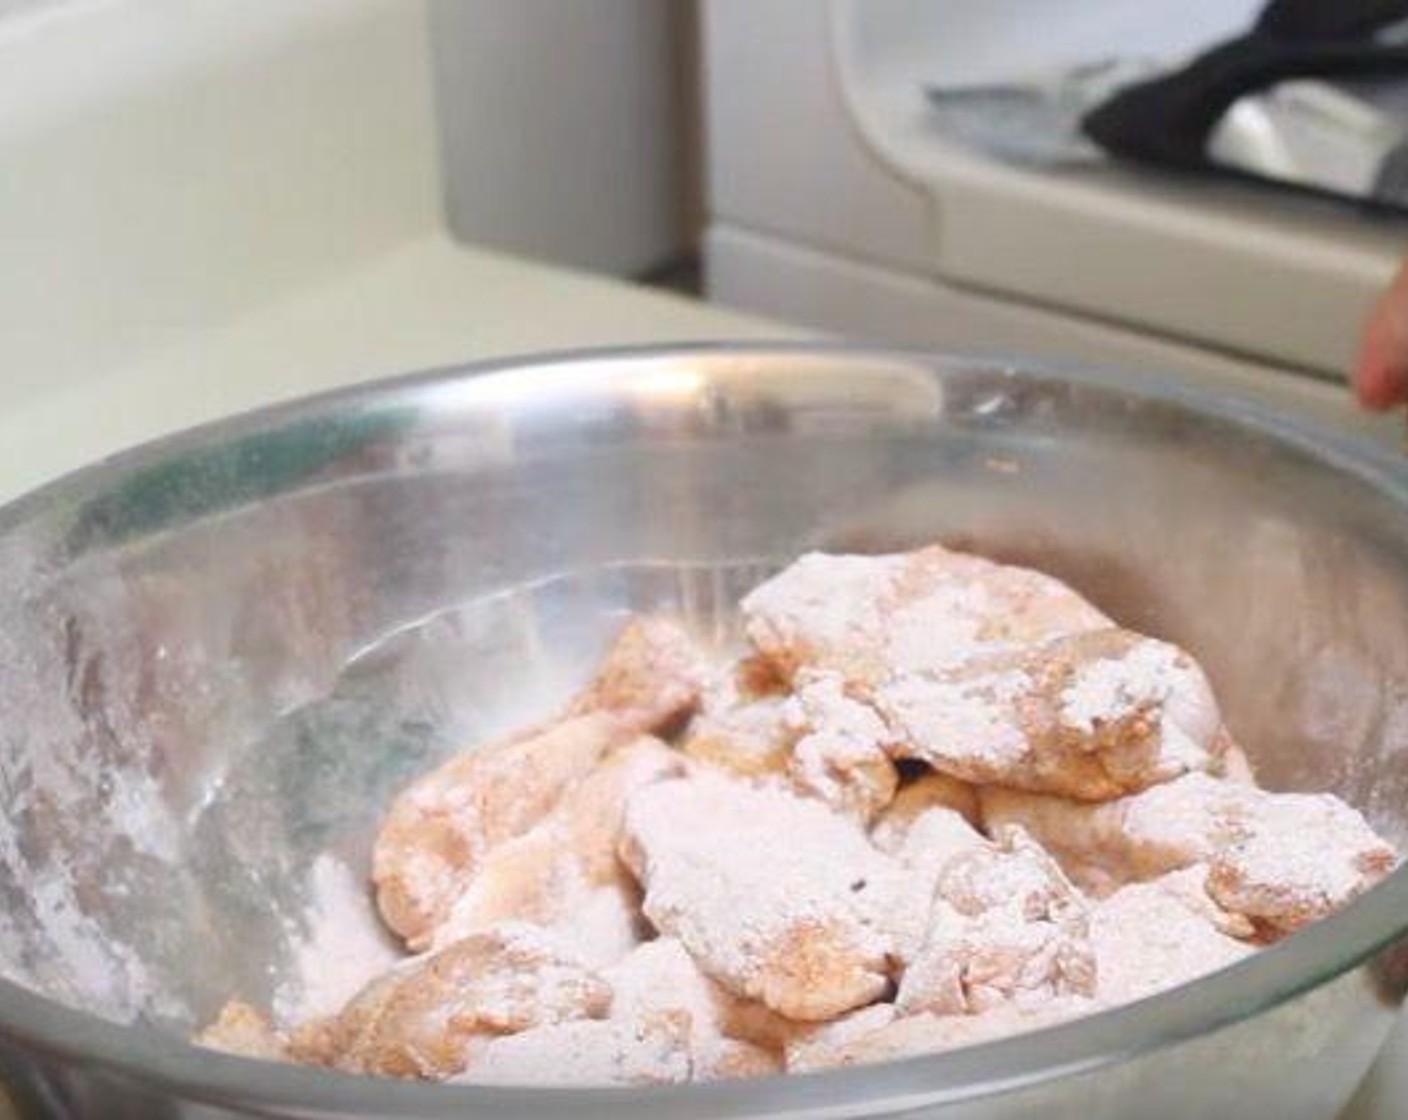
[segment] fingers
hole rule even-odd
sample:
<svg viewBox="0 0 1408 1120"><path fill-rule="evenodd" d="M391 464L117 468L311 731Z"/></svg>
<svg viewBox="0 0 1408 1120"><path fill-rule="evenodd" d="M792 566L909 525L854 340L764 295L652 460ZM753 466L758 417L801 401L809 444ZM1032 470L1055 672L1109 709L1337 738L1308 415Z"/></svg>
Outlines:
<svg viewBox="0 0 1408 1120"><path fill-rule="evenodd" d="M1366 407L1381 411L1408 400L1408 259L1377 304L1366 325L1352 379L1357 398Z"/></svg>

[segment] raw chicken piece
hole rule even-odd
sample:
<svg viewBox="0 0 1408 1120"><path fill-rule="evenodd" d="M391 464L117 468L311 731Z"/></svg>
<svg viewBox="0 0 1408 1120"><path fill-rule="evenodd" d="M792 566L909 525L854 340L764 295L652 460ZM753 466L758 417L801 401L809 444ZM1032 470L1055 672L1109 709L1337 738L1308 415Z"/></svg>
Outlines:
<svg viewBox="0 0 1408 1120"><path fill-rule="evenodd" d="M1029 1006L1012 1003L1002 1004L982 1013L966 1015L938 1015L930 1013L899 1017L873 1030L848 1037L833 1045L806 1049L787 1067L790 1073L892 1060L952 1049L1053 1025L1098 1010L1100 1005L1089 999L1064 997Z"/></svg>
<svg viewBox="0 0 1408 1120"><path fill-rule="evenodd" d="M1069 876L1093 893L1104 895L1126 882L1150 879L1211 857L1221 804L1232 798L1241 798L1244 787L1197 773L1134 795L1098 805L995 787L980 790L983 819L989 830L1015 823L1026 829L1060 862Z"/></svg>
<svg viewBox="0 0 1408 1120"><path fill-rule="evenodd" d="M700 973L680 943L669 937L642 944L602 975L613 991L609 1018L545 1026L489 1042L476 1050L470 1066L456 1081L554 1085L666 1083L729 1076L748 1076L780 1070L780 1060L768 1050L723 1034L734 1000Z"/></svg>
<svg viewBox="0 0 1408 1120"><path fill-rule="evenodd" d="M796 740L787 762L787 771L795 788L867 823L894 798L899 777L886 751L890 739L886 726L871 708L847 695L841 678L833 673L802 671L794 678L795 694L786 706L784 717Z"/></svg>
<svg viewBox="0 0 1408 1120"><path fill-rule="evenodd" d="M679 938L701 969L736 995L754 999L790 1018L809 1021L829 1018L874 1000L886 990L895 934L892 927L898 865L871 846L858 826L817 803L774 788L760 788L709 773L645 787L632 795L627 812L621 855L645 888L643 911L659 931Z"/></svg>
<svg viewBox="0 0 1408 1120"><path fill-rule="evenodd" d="M685 754L745 778L779 778L797 790L867 820L892 798L898 779L893 763L880 745L886 729L871 709L845 696L840 679L831 673L799 674L793 694L775 692L753 693L736 666L707 692L700 713L690 725L681 747Z"/></svg>
<svg viewBox="0 0 1408 1120"><path fill-rule="evenodd" d="M874 736L893 756L917 759L958 778L1094 800L1113 798L1193 770L1215 768L1220 720L1210 687L1195 661L1175 647L1122 630L1061 583L1039 574L934 547L903 555L874 557L807 555L746 597L742 605L749 639L791 680L809 670L837 675L849 699L871 706L885 728Z"/></svg>
<svg viewBox="0 0 1408 1120"><path fill-rule="evenodd" d="M981 1013L1011 1000L1029 1006L1067 995L1090 996L1095 990L1095 963L1088 939L1087 906L1053 860L1018 827L1001 829L994 842L968 848L947 861L939 877L926 940L900 980L896 1003L899 1013Z"/></svg>
<svg viewBox="0 0 1408 1120"><path fill-rule="evenodd" d="M928 934L931 910L943 871L954 858L966 852L990 847L989 841L973 827L964 811L973 811L977 796L969 786L933 772L904 787L872 828L871 837L876 847L899 860L906 875L901 900L903 920L899 923L895 951L901 961L914 960Z"/></svg>
<svg viewBox="0 0 1408 1120"><path fill-rule="evenodd" d="M287 1041L260 1011L242 1000L230 999L223 1007L213 1023L195 1036L194 1043L206 1048L244 1057L268 1060L284 1060L286 1053Z"/></svg>
<svg viewBox="0 0 1408 1120"><path fill-rule="evenodd" d="M1193 774L1132 796L1097 806L995 789L981 791L984 817L990 827L1004 822L1022 824L1050 849L1079 880L1112 886L1147 879L1200 862L1207 865L1207 892L1224 910L1249 917L1263 937L1275 938L1342 907L1389 872L1397 863L1393 849L1374 834L1360 814L1330 794L1274 794L1228 780Z"/></svg>
<svg viewBox="0 0 1408 1120"><path fill-rule="evenodd" d="M686 755L744 778L784 774L796 734L784 720L787 701L786 693L776 690L776 682L760 675L756 661L731 664L705 688L699 711L682 739L681 748Z"/></svg>
<svg viewBox="0 0 1408 1120"><path fill-rule="evenodd" d="M694 1076L690 1053L688 1017L659 1013L632 1020L582 1020L543 1026L488 1041L474 1051L470 1066L453 1080L462 1083L543 1086L637 1085L687 1082Z"/></svg>
<svg viewBox="0 0 1408 1120"><path fill-rule="evenodd" d="M1208 889L1208 869L1206 865L1198 863L1145 882L1176 899L1185 908L1225 936L1244 941L1252 939L1257 935L1256 925L1245 915L1226 910L1214 900ZM1144 884L1126 884L1135 886Z"/></svg>
<svg viewBox="0 0 1408 1120"><path fill-rule="evenodd" d="M568 717L606 711L638 733L666 733L697 707L707 672L702 656L688 635L676 624L662 617L633 617L620 632L591 681L568 706Z"/></svg>
<svg viewBox="0 0 1408 1120"><path fill-rule="evenodd" d="M432 954L412 958L366 987L338 1016L301 1027L290 1039L289 1052L295 1060L358 1072L433 1079L444 1079L463 1070L484 1038L574 1019L604 1016L611 1000L610 986L576 959L565 954L548 934L532 926L514 922L470 937Z"/></svg>
<svg viewBox="0 0 1408 1120"><path fill-rule="evenodd" d="M876 1003L829 1022L795 1026L786 1039L785 1048L785 1066L790 1073L823 1068L835 1064L831 1057L859 1039L867 1036L892 1023L898 1015L892 1003Z"/></svg>
<svg viewBox="0 0 1408 1120"><path fill-rule="evenodd" d="M1193 660L1173 646L1115 628L1105 628L974 660L944 673L902 673L874 690L872 702L891 729L892 753L921 760L936 769L973 783L994 784L1090 800L1105 800L1219 764L1212 752L1219 744L1220 717L1207 680Z"/></svg>
<svg viewBox="0 0 1408 1120"><path fill-rule="evenodd" d="M912 824L932 808L945 808L956 812L976 829L981 821L979 798L974 786L937 771L929 771L903 785L876 825L875 833L878 840L882 832L894 833L898 830L908 831Z"/></svg>
<svg viewBox="0 0 1408 1120"><path fill-rule="evenodd" d="M1393 849L1374 834L1361 815L1332 795L1278 794L1250 791L1253 795L1245 806L1238 805L1222 822L1207 876L1207 891L1222 908L1249 917L1263 937L1275 938L1294 931L1346 905L1393 870L1398 860Z"/></svg>
<svg viewBox="0 0 1408 1120"><path fill-rule="evenodd" d="M661 937L641 945L603 974L614 990L610 1018L637 1022L656 1016L685 1017L689 1025L688 1042L691 1065L696 1079L754 1075L779 1070L781 1061L771 1049L781 1020L761 1008L750 1008L703 974L678 939Z"/></svg>
<svg viewBox="0 0 1408 1120"><path fill-rule="evenodd" d="M552 810L566 789L584 779L608 751L634 735L608 714L595 714L575 718L455 756L405 790L394 800L374 846L372 873L381 917L414 948L424 948L456 899L477 874L489 852L532 827Z"/></svg>
<svg viewBox="0 0 1408 1120"><path fill-rule="evenodd" d="M607 751L647 731L661 730L682 720L697 704L703 673L696 651L682 629L660 618L638 618L625 625L595 677L569 706L566 718L457 755L406 789L395 799L376 841L373 856L373 878L383 919L415 949L426 948L434 928L443 922L453 902L476 875L486 855L497 846L526 832L552 809L565 789L583 779Z"/></svg>
<svg viewBox="0 0 1408 1120"><path fill-rule="evenodd" d="M492 849L432 937L436 949L507 920L522 920L553 929L572 941L589 965L606 965L626 953L637 941L638 890L616 854L627 797L637 788L682 772L682 759L657 739L644 737L612 750L590 774L564 792L554 808L527 832Z"/></svg>
<svg viewBox="0 0 1408 1120"><path fill-rule="evenodd" d="M902 673L950 670L975 657L1111 625L1110 620L1064 584L1034 571L1000 564L935 545L908 553L877 556L806 554L745 597L741 604L747 634L758 650L788 679L802 666L830 670L857 685L878 685Z"/></svg>
<svg viewBox="0 0 1408 1120"><path fill-rule="evenodd" d="M1203 893L1201 902L1189 890L1202 892L1199 873L1192 868L1192 880L1187 870L1147 882L1127 885L1093 907L1089 930L1098 968L1098 997L1103 1004L1112 1005L1139 999L1229 965L1254 951L1252 947L1219 931L1216 905Z"/></svg>

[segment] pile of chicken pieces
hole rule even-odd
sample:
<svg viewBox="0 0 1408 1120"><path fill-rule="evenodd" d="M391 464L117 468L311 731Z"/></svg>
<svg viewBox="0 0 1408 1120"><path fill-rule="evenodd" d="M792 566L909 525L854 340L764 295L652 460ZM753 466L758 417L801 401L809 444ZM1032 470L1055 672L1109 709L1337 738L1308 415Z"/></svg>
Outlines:
<svg viewBox="0 0 1408 1120"><path fill-rule="evenodd" d="M412 953L331 1018L278 1028L247 1004L232 1000L199 1041L225 1050L376 1075L496 1084L641 1084L819 1069L942 1049L1056 1022L1151 994L1229 964L1351 901L1396 866L1396 854L1355 811L1331 795L1275 794L1257 788L1196 661L1174 646L1121 628L1064 584L1041 574L937 547L885 556L807 554L742 600L748 651L733 664L711 667L681 629L662 617L632 619L591 681L556 719L454 757L398 795L376 841L372 871L380 914Z"/></svg>

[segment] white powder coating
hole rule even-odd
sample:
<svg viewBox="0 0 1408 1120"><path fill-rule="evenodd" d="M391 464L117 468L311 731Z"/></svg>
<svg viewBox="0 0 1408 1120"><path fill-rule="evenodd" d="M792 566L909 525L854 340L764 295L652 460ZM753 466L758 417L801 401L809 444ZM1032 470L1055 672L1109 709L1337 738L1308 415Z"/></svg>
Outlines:
<svg viewBox="0 0 1408 1120"><path fill-rule="evenodd" d="M725 995L698 967L680 941L672 937L664 936L641 944L602 974L612 989L611 1016L619 1018L633 1019L648 1013L671 1011L683 1011L690 1015L696 1027L722 1034Z"/></svg>
<svg viewBox="0 0 1408 1120"><path fill-rule="evenodd" d="M897 911L895 952L903 962L912 961L919 953L931 924L931 911L941 877L951 861L965 853L988 846L988 840L950 803L966 804L956 786L939 775L932 775L902 790L871 830L872 841L879 849L899 859L905 876Z"/></svg>
<svg viewBox="0 0 1408 1120"><path fill-rule="evenodd" d="M636 887L616 855L626 800L633 790L682 771L682 759L658 740L644 736L613 750L581 781L565 791L549 814L521 835L508 840L486 854L473 881L457 896L445 920L433 931L433 944L439 947L507 920L523 920L570 934L582 957L593 965L606 965L628 951L638 941Z"/></svg>
<svg viewBox="0 0 1408 1120"><path fill-rule="evenodd" d="M908 601L893 612L886 627L884 653L887 666L894 673L928 673L958 666L978 655L1006 645L1005 641L987 629L985 622L994 611L995 598L982 583L943 583Z"/></svg>
<svg viewBox="0 0 1408 1120"><path fill-rule="evenodd" d="M1196 662L1176 647L1153 639L1141 639L1120 657L1098 659L1077 668L1061 698L1060 717L1067 726L1092 734L1102 727L1146 713L1157 716L1160 750L1169 765L1186 771L1206 768L1207 748L1221 728L1218 708L1209 683Z"/></svg>
<svg viewBox="0 0 1408 1120"><path fill-rule="evenodd" d="M900 1012L980 1013L1012 1000L1029 1006L1067 995L1091 996L1095 990L1096 961L1088 940L1087 905L1053 861L1018 828L1004 829L996 843L984 842L950 859L941 872L926 939L901 979L895 1005Z"/></svg>
<svg viewBox="0 0 1408 1120"><path fill-rule="evenodd" d="M290 974L274 994L273 1011L278 1022L299 1022L337 1013L360 989L400 959L400 954L377 919L364 882L341 861L325 852L314 860L309 877L309 899L300 931L290 939L294 954Z"/></svg>
<svg viewBox="0 0 1408 1120"><path fill-rule="evenodd" d="M1098 659L1078 668L1071 682L1060 696L1062 720L1067 726L1090 733L1100 726L1153 708L1161 703L1172 693L1178 658L1177 650L1162 643L1146 641L1137 644L1121 656Z"/></svg>
<svg viewBox="0 0 1408 1120"><path fill-rule="evenodd" d="M1067 873L1082 881L1120 883L1151 878L1211 857L1222 804L1245 789L1197 772L1124 798L1095 804L995 787L980 790L983 818L988 829L1010 824L1021 825L1060 860Z"/></svg>
<svg viewBox="0 0 1408 1120"><path fill-rule="evenodd" d="M791 1073L825 1068L836 1063L834 1055L844 1051L845 1047L892 1023L898 1014L893 1003L877 1003L827 1023L797 1029L787 1040L785 1046L785 1065Z"/></svg>
<svg viewBox="0 0 1408 1120"><path fill-rule="evenodd" d="M796 788L866 822L893 798L899 779L885 749L891 737L888 728L873 709L848 695L838 674L809 671L798 675L793 696L784 710L784 719L797 738L788 761L788 771Z"/></svg>
<svg viewBox="0 0 1408 1120"><path fill-rule="evenodd" d="M988 781L1000 774L1010 774L1023 766L1030 753L1028 737L1015 715L1021 701L1033 691L1034 683L1029 675L1018 668L970 679L948 679L905 675L877 690L876 705L896 729L896 737L906 744L905 753L936 765L954 776L971 781Z"/></svg>
<svg viewBox="0 0 1408 1120"><path fill-rule="evenodd" d="M438 978L435 961L460 954L473 945L474 965L463 973L444 977L443 994L457 1005L456 1017L473 1018L492 1030L520 1030L537 1023L569 1019L591 1013L603 992L609 999L609 990L575 953L569 942L529 923L506 923L427 957L425 976ZM488 943L485 951L478 951L478 942Z"/></svg>
<svg viewBox="0 0 1408 1120"><path fill-rule="evenodd" d="M705 670L694 644L678 625L660 618L636 618L626 624L606 654L595 676L556 720L478 749L462 752L410 786L396 799L378 836L373 853L373 874L383 919L415 949L427 947L461 891L471 884L488 854L505 842L515 839L549 814L570 788L586 779L607 752L648 732L672 725L694 709L699 699Z"/></svg>
<svg viewBox="0 0 1408 1120"><path fill-rule="evenodd" d="M379 909L385 921L414 949L425 948L460 892L471 883L487 853L528 830L550 812L567 789L584 779L609 750L634 736L609 716L593 714L565 720L456 755L406 789L393 803L373 848L373 873Z"/></svg>
<svg viewBox="0 0 1408 1120"><path fill-rule="evenodd" d="M292 1033L289 1050L294 1058L351 1071L441 1079L462 1071L485 1036L525 1031L534 1027L602 1015L610 1002L610 988L550 933L525 923L506 923L433 953L407 959L362 990L330 1025L315 1022Z"/></svg>
<svg viewBox="0 0 1408 1120"><path fill-rule="evenodd" d="M1039 573L932 546L909 553L878 556L807 554L745 597L741 604L747 633L758 649L790 671L803 665L837 670L852 679L875 683L899 672L934 672L952 668L977 656L1111 625L1110 620L1064 584Z"/></svg>
<svg viewBox="0 0 1408 1120"><path fill-rule="evenodd" d="M466 1071L452 1080L462 1083L548 1086L635 1085L690 1081L693 1070L690 1054L688 1020L670 1016L656 1016L633 1020L584 1020L540 1027L482 1043L474 1052Z"/></svg>
<svg viewBox="0 0 1408 1120"><path fill-rule="evenodd" d="M1210 769L1219 720L1210 689L1194 662L1175 648L1120 630L1070 589L1035 573L932 548L901 556L861 557L811 554L755 591L743 603L749 637L800 690L812 674L835 674L851 700L870 706L885 728L872 736L896 757L916 758L961 779L1093 799L1107 799L1195 769ZM818 746L809 742L799 751L812 779L825 767Z"/></svg>
<svg viewBox="0 0 1408 1120"><path fill-rule="evenodd" d="M809 552L744 597L741 603L746 632L757 648L790 669L805 664L839 668L875 654L885 641L884 619L880 604L904 568L903 556L837 556Z"/></svg>
<svg viewBox="0 0 1408 1120"><path fill-rule="evenodd" d="M1099 963L1098 996L1103 1004L1118 1004L1148 996L1228 965L1252 953L1253 948L1220 932L1209 916L1213 908L1210 902L1201 908L1186 894L1186 886L1175 875L1123 887L1093 908L1090 923L1090 939Z"/></svg>
<svg viewBox="0 0 1408 1120"><path fill-rule="evenodd" d="M1391 871L1397 862L1394 850L1375 835L1361 815L1331 795L1278 794L1202 774L1192 774L1117 801L1095 805L995 789L982 792L983 812L989 827L1001 823L1020 823L1052 850L1079 879L1117 884L1148 879L1199 863L1208 866L1208 892L1224 909L1252 920L1267 933L1280 935L1343 906Z"/></svg>
<svg viewBox="0 0 1408 1120"><path fill-rule="evenodd" d="M760 788L709 774L647 786L632 796L627 812L622 853L644 886L643 912L660 931L678 937L702 968L737 995L757 999L778 1012L803 1021L828 1018L877 998L885 989L888 973L887 957L894 939L892 906L899 866L871 846L859 828L817 803L773 788Z"/></svg>
<svg viewBox="0 0 1408 1120"><path fill-rule="evenodd" d="M636 1023L664 1020L687 1023L689 1056L695 1078L766 1072L777 1067L777 1059L764 1050L730 1034L759 1034L757 1029L751 1031L762 1010L750 1011L705 975L676 938L661 937L641 945L602 974L613 990L610 1019Z"/></svg>
<svg viewBox="0 0 1408 1120"><path fill-rule="evenodd" d="M780 773L785 769L795 735L785 718L789 698L780 694L754 694L740 684L741 666L733 662L713 677L703 694L700 710L690 724L680 744L682 751L689 756L745 777L759 777Z"/></svg>
<svg viewBox="0 0 1408 1120"><path fill-rule="evenodd" d="M491 928L500 921L510 918L532 923L550 933L591 967L603 967L621 958L639 942L641 932L635 887L629 882L594 884L586 879L578 862L555 852L543 861L509 867L502 863L490 867L463 895L444 923L436 929L433 949L445 948L464 938ZM503 898L489 899L490 889L483 879L500 871L522 881L507 884ZM548 837L559 840L563 834L553 831Z"/></svg>
<svg viewBox="0 0 1408 1120"><path fill-rule="evenodd" d="M1207 890L1224 908L1243 915L1274 934L1288 933L1349 903L1396 867L1395 850L1378 838L1359 813L1330 795L1270 794L1237 786L1245 792L1245 801L1232 800L1219 822L1216 849L1210 861Z"/></svg>
<svg viewBox="0 0 1408 1120"><path fill-rule="evenodd" d="M1051 999L1037 1004L1006 1003L980 1013L959 1015L921 1014L895 1017L888 1023L830 1046L812 1051L796 1068L800 1070L840 1067L891 1060L961 1047L1062 1022L1100 1009L1100 1004L1088 998L1068 996Z"/></svg>

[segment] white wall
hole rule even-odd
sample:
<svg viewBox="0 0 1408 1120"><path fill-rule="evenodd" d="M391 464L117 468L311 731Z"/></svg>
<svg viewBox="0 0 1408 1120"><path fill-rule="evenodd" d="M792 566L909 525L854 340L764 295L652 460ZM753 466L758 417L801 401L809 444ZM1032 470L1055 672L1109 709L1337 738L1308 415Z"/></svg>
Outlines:
<svg viewBox="0 0 1408 1120"><path fill-rule="evenodd" d="M574 0L570 3L525 3L520 0L432 0L431 22L445 165L446 203L453 231L462 239L569 264L623 275L643 272L681 252L690 240L688 88L694 77L683 66L694 5L676 0Z"/></svg>

